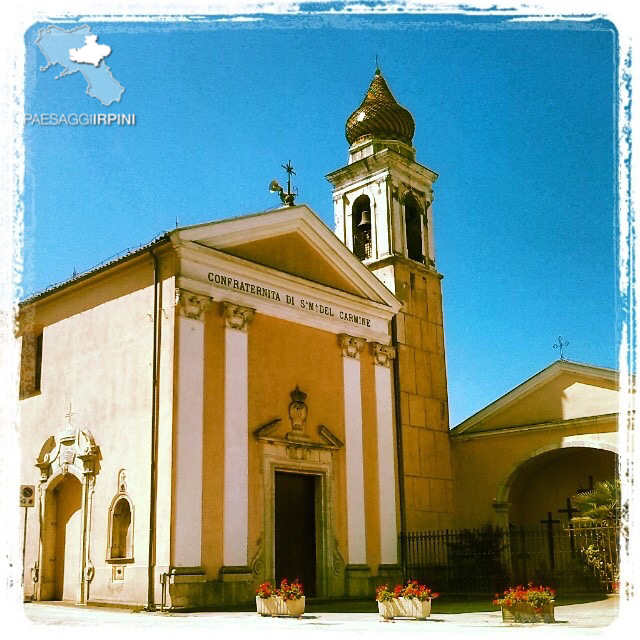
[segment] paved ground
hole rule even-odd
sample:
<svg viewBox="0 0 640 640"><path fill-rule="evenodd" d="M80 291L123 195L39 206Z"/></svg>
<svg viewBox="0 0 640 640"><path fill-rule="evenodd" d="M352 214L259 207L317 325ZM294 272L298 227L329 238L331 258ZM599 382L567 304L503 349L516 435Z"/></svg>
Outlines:
<svg viewBox="0 0 640 640"><path fill-rule="evenodd" d="M92 628L91 636L108 637L180 637L188 633L188 637L277 638L303 638L320 635L337 634L366 638L374 636L388 638L442 635L449 637L475 635L489 637L507 634L515 638L548 636L617 637L625 634L618 613L618 601L614 597L603 601L555 607L556 624L526 624L510 625L502 622L500 612L490 612L455 614L435 614L425 621L398 620L384 623L377 614L322 613L306 614L302 619L262 618L255 613L239 612L211 612L190 614L133 612L121 609L40 603L24 604L23 636L28 637L52 631L51 626L74 626L73 635L79 638L86 637L85 629ZM55 637L64 637L61 633L56 632ZM625 606L624 619L628 612Z"/></svg>

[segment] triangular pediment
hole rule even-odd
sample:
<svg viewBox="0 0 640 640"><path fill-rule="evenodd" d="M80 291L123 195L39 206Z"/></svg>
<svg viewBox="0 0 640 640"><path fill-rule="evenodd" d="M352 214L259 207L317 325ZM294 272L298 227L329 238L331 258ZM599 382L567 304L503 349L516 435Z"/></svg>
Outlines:
<svg viewBox="0 0 640 640"><path fill-rule="evenodd" d="M401 305L393 295L340 241L324 223L305 205L286 207L260 213L175 230L172 235L178 243L190 242L203 247L207 247L301 279L386 305L397 311Z"/></svg>
<svg viewBox="0 0 640 640"><path fill-rule="evenodd" d="M274 269L356 295L363 293L355 287L352 282L336 269L334 265L312 245L304 235L297 231L292 231L278 236L253 241L224 248L225 252Z"/></svg>
<svg viewBox="0 0 640 640"><path fill-rule="evenodd" d="M551 365L464 421L452 430L452 435L458 435L494 431L518 426L543 424L611 414L618 412L618 375L615 370L561 360Z"/></svg>

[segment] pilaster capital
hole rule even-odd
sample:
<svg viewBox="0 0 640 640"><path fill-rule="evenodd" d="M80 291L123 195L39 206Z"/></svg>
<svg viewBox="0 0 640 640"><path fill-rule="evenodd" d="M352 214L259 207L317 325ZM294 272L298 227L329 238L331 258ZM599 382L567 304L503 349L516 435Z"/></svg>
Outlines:
<svg viewBox="0 0 640 640"><path fill-rule="evenodd" d="M199 320L203 320L204 313L211 307L211 298L209 297L194 293L184 289L176 288L176 306L180 315L189 318Z"/></svg>
<svg viewBox="0 0 640 640"><path fill-rule="evenodd" d="M226 327L244 331L255 315L255 309L245 307L228 302L223 302L224 315Z"/></svg>
<svg viewBox="0 0 640 640"><path fill-rule="evenodd" d="M386 345L376 342L371 343L371 347L374 358L374 363L379 366L390 367L392 361L396 355L396 351L394 347L389 345Z"/></svg>
<svg viewBox="0 0 640 640"><path fill-rule="evenodd" d="M338 334L338 341L339 345L342 349L342 353L343 357L347 357L359 359L359 353L363 350L366 340L362 338L351 336L347 334Z"/></svg>

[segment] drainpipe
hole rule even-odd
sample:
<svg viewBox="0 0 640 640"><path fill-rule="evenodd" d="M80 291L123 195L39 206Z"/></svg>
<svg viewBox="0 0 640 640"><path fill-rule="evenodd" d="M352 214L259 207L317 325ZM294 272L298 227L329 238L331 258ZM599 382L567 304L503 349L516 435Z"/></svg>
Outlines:
<svg viewBox="0 0 640 640"><path fill-rule="evenodd" d="M404 537L406 533L406 510L405 493L404 470L403 449L402 426L400 391L399 354L397 335L397 318L395 315L391 320L392 343L396 349L396 356L393 360L394 399L396 426L397 463L398 481L401 535L400 556L401 565L404 571L406 555L406 542Z"/></svg>
<svg viewBox="0 0 640 640"><path fill-rule="evenodd" d="M153 282L154 294L153 317L153 342L152 365L152 392L151 425L150 505L149 528L148 573L148 593L146 610L155 611L155 591L154 587L155 567L156 521L157 479L158 437L158 415L159 393L158 384L160 332L159 293L160 286L158 257L151 248L150 252L153 262Z"/></svg>

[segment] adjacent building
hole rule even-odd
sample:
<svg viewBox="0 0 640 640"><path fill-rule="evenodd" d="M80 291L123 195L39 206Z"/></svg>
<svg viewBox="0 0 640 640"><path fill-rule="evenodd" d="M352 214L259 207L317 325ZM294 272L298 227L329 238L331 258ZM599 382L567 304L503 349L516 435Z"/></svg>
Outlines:
<svg viewBox="0 0 640 640"><path fill-rule="evenodd" d="M617 371L562 359L555 362L464 421L451 430L451 443L456 483L456 521L458 526L473 527L489 522L505 527L537 527L546 522L568 525L570 518L578 514L572 510L570 499L580 491L592 489L597 482L612 480L617 476L619 447L617 430L620 416L619 380Z"/></svg>

